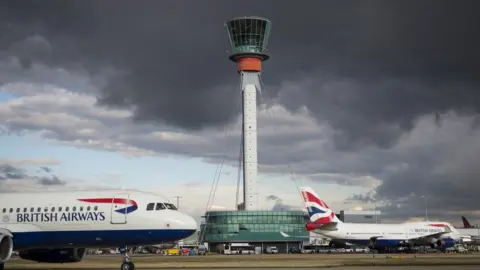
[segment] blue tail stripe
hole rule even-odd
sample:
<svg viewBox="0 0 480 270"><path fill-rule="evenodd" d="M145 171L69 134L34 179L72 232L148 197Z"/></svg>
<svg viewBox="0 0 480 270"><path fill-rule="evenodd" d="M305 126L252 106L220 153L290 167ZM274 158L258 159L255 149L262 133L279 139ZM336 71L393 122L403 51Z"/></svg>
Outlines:
<svg viewBox="0 0 480 270"><path fill-rule="evenodd" d="M307 208L308 212L310 217L316 214L323 214L327 212L313 206L311 206Z"/></svg>

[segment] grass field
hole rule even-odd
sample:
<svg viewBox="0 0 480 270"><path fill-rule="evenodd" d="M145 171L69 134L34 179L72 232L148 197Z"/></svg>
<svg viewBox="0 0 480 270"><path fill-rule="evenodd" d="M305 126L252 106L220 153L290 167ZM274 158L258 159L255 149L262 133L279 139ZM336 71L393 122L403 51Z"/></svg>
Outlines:
<svg viewBox="0 0 480 270"><path fill-rule="evenodd" d="M377 255L374 257L368 254L279 254L277 255L229 255L193 256L162 256L152 255L136 256L132 257L132 261L136 263L136 269L147 268L224 268L256 268L263 267L267 268L276 267L286 268L338 266L359 266L414 265L480 265L480 254L465 255L461 254L420 254L416 256L412 254L396 255ZM65 264L53 264L39 263L13 258L6 265L6 269L65 269L69 268L73 269L78 268L84 269L107 268L118 269L122 260L120 255L102 255L98 256L86 256L82 262Z"/></svg>

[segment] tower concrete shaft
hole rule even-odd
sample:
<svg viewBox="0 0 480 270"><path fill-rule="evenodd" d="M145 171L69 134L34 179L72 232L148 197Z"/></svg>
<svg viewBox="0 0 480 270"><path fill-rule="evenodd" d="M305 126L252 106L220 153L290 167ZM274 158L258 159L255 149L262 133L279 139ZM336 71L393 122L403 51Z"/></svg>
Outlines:
<svg viewBox="0 0 480 270"><path fill-rule="evenodd" d="M257 140L257 91L261 91L259 76L259 72L255 72L241 71L241 78L242 104L243 111L242 116L243 142L243 184L244 190L243 195L245 206L245 210L257 210L259 203L257 176L258 169Z"/></svg>
<svg viewBox="0 0 480 270"><path fill-rule="evenodd" d="M242 107L243 151L243 201L245 210L258 210L259 206L259 199L257 177L258 168L257 149L257 91L261 92L260 73L262 69L262 62L269 59L266 50L271 26L271 22L263 18L257 17L243 17L230 20L225 23L229 37L232 51L229 59L237 63L237 68L241 78Z"/></svg>

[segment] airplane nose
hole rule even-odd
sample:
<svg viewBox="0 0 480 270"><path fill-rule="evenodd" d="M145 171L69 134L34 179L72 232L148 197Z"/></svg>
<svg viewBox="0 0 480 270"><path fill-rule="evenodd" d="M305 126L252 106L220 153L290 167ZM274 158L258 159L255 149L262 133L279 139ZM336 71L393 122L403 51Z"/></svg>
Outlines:
<svg viewBox="0 0 480 270"><path fill-rule="evenodd" d="M187 230L191 230L196 231L198 227L198 225L194 218L188 215L184 215L184 228Z"/></svg>
<svg viewBox="0 0 480 270"><path fill-rule="evenodd" d="M192 235L197 231L197 222L191 216L182 213L178 220L177 221L176 226L177 224L177 232L182 240L183 239L184 239L191 236Z"/></svg>
<svg viewBox="0 0 480 270"><path fill-rule="evenodd" d="M198 227L197 223L194 218L186 214L178 212L173 212L173 210L170 214L170 221L172 226L169 228L176 230L178 234L181 234L181 239L188 237L196 232Z"/></svg>

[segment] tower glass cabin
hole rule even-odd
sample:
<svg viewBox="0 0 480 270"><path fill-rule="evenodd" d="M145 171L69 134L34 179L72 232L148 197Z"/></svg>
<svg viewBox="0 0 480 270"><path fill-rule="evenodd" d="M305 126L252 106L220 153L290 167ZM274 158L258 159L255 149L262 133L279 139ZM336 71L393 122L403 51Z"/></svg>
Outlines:
<svg viewBox="0 0 480 270"><path fill-rule="evenodd" d="M259 17L242 17L230 20L225 23L229 36L231 51L230 59L236 62L239 57L252 56L260 58L262 61L268 59L267 50L268 39L270 35L271 23L269 20Z"/></svg>

